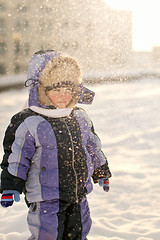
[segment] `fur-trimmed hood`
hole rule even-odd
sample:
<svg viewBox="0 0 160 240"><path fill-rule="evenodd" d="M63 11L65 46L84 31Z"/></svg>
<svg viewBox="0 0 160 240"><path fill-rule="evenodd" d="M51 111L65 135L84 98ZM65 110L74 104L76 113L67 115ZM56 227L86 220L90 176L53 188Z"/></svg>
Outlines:
<svg viewBox="0 0 160 240"><path fill-rule="evenodd" d="M53 105L51 101L46 94L46 88L55 88L56 84L60 84L66 82L72 83L73 91L73 95L71 103L66 107L73 108L77 102L82 103L91 104L93 100L94 92L93 92L83 86L82 83L81 70L77 60L72 57L68 56L56 51L52 50L47 50L45 51L40 51L35 53L32 57L29 64L27 75L27 80L25 85L29 87L29 101L28 103L29 107L33 106L45 108L49 108Z"/></svg>

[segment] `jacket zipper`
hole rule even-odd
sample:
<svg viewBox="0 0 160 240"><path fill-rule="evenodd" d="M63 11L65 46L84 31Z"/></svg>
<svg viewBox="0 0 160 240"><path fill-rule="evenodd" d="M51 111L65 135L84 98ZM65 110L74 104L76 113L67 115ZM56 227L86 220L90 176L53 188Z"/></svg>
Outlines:
<svg viewBox="0 0 160 240"><path fill-rule="evenodd" d="M74 152L74 148L72 135L70 130L67 124L64 119L63 120L68 131L71 142L72 156L72 166L75 176L76 184L76 188L75 192L76 194L76 203L78 203L78 180L77 173L75 169L75 161L74 154L75 156Z"/></svg>

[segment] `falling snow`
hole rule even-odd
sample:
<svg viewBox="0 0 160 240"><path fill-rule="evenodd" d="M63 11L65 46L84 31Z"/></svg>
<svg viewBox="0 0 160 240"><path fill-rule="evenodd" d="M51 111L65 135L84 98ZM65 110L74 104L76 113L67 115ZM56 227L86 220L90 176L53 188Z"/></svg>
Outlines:
<svg viewBox="0 0 160 240"><path fill-rule="evenodd" d="M94 185L94 190L88 197L93 223L88 239L89 240L159 240L160 232L160 212L159 191L160 179L159 175L160 169L159 161L160 157L160 113L159 109L160 95L160 79L149 79L112 84L93 85L89 87L96 92L95 100L91 106L84 106L93 121L97 132L101 139L104 152L108 158L109 164L113 175L110 181L110 193L105 193L99 185ZM0 208L0 240L22 240L26 239L30 236L27 226L26 219L28 210L24 202L23 196L21 196L21 203L15 203L13 207L8 209ZM1 146L5 128L9 123L11 116L22 108L27 98L27 92L24 88L23 90L14 90L6 92L2 92L0 97L1 105L0 134ZM2 148L0 153L2 157Z"/></svg>

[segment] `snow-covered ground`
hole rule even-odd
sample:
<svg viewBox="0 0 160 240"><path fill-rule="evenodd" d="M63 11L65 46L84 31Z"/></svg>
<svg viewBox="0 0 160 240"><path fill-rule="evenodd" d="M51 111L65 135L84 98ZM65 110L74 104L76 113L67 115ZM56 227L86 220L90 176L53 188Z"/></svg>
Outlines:
<svg viewBox="0 0 160 240"><path fill-rule="evenodd" d="M97 93L93 104L85 107L94 123L96 131L100 137L102 142L104 152L108 158L109 164L113 175L110 181L110 193L105 193L98 185L94 185L94 190L88 197L93 223L92 228L87 240L160 240L160 133L160 79L143 79L143 80L111 84L106 84L89 86ZM30 235L26 224L27 208L21 195L21 203L15 203L12 208L4 209L0 206L0 240L26 240ZM1 114L0 123L0 142L1 146L5 128L9 122L11 116L22 108L27 97L27 90L14 90L0 93L0 100L1 104L0 109ZM2 157L2 147L0 147L0 154Z"/></svg>

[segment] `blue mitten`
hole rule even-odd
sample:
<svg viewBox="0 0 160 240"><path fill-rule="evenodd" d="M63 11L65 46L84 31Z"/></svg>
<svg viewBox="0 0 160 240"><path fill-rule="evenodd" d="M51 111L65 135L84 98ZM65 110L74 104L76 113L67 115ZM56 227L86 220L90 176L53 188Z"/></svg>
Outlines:
<svg viewBox="0 0 160 240"><path fill-rule="evenodd" d="M4 190L2 194L1 201L1 206L4 207L8 207L13 205L14 199L16 202L20 201L20 195L18 191L12 190ZM14 198L13 200L13 196L14 194Z"/></svg>
<svg viewBox="0 0 160 240"><path fill-rule="evenodd" d="M100 178L99 181L99 185L102 186L103 186L103 190L106 192L110 191L109 190L109 179L107 178Z"/></svg>

